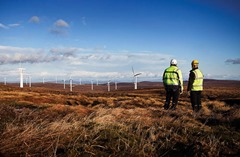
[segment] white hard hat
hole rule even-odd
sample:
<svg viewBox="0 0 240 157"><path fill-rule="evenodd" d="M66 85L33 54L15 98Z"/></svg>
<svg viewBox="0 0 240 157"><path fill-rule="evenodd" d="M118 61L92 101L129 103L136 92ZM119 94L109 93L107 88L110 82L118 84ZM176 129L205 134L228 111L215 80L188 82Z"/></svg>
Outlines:
<svg viewBox="0 0 240 157"><path fill-rule="evenodd" d="M177 65L177 60L176 59L172 59L170 62L171 65Z"/></svg>

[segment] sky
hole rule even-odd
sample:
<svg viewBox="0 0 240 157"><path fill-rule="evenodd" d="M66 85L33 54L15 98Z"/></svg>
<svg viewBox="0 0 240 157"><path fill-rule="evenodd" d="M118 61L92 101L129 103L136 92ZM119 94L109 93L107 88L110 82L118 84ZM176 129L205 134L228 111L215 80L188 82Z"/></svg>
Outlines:
<svg viewBox="0 0 240 157"><path fill-rule="evenodd" d="M176 59L183 75L184 80L187 80L191 69L191 61L195 59L199 60L199 67L202 71L206 79L236 80L240 80L240 0L234 0L123 0L12 0L0 0L0 82L3 82L5 78L10 81L19 81L19 67L25 68L24 73L25 77L31 76L32 81L39 81L43 78L50 80L55 80L56 78L60 80L72 78L86 80L92 79L106 80L131 81L133 77L132 69L134 69L134 73L143 73L137 78L141 81L162 81L162 75L164 71L169 65L171 59Z"/></svg>

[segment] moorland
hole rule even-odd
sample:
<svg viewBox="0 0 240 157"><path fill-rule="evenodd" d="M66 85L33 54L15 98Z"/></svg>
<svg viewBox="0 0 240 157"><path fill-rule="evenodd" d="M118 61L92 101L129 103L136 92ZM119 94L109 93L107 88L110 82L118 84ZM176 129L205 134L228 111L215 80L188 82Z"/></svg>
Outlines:
<svg viewBox="0 0 240 157"><path fill-rule="evenodd" d="M74 85L72 93L67 86L64 90L62 84L46 83L45 84L39 83L32 84L31 88L27 86L21 89L15 84L0 85L0 156L8 157L29 156L39 156L70 157L81 156L85 157L94 156L145 156L149 157L194 156L198 157L211 156L239 156L240 150L240 81L214 80L206 80L204 84L204 90L202 96L202 109L198 112L192 112L191 105L186 90L186 82L184 93L180 96L179 103L176 110L164 110L163 107L165 100L165 92L161 82L139 82L139 90L133 90L133 83L119 83L117 91L112 84L111 91L107 92L107 85L103 84L95 87L92 91L90 85Z"/></svg>

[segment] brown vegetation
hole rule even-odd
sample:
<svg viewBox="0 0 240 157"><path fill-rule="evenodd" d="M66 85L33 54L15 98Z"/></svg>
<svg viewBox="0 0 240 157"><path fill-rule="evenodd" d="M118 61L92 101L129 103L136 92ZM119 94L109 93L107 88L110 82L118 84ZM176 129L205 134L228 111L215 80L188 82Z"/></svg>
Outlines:
<svg viewBox="0 0 240 157"><path fill-rule="evenodd" d="M31 89L25 88L21 90L14 86L8 86L0 85L0 156L70 156L150 156L154 157L161 156L237 156L240 152L240 134L239 129L240 123L240 114L239 101L240 97L239 88L239 84L237 81L236 86L207 86L203 94L203 109L198 113L192 112L190 102L185 92L180 98L177 110L163 110L164 98L165 100L164 90L161 85L133 91L129 87L125 90L106 92L104 87L99 87L94 91L86 91L68 92L55 88L51 83L51 88L43 87L39 86Z"/></svg>

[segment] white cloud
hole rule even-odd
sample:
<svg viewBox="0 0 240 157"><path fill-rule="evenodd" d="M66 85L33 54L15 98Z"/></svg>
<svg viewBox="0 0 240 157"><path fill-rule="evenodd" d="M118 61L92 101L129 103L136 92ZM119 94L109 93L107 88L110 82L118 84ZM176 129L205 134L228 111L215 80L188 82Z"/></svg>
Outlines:
<svg viewBox="0 0 240 157"><path fill-rule="evenodd" d="M105 77L112 78L119 78L123 76L123 74L118 72L106 72L90 71L72 71L69 75L73 76L74 77L78 76L78 77L80 76L84 78L84 77L88 77L103 78L107 78Z"/></svg>
<svg viewBox="0 0 240 157"><path fill-rule="evenodd" d="M69 27L69 24L63 20L62 19L58 19L60 20L57 20L54 24L55 27L51 28L49 31L51 34L55 35L64 36L68 35L68 31L65 29L63 29Z"/></svg>
<svg viewBox="0 0 240 157"><path fill-rule="evenodd" d="M79 48L77 48L71 47L73 48L69 47L71 48L54 48L50 49L50 52L57 54L73 54L78 51L79 51Z"/></svg>
<svg viewBox="0 0 240 157"><path fill-rule="evenodd" d="M0 28L6 29L10 28L9 27L1 23L0 24Z"/></svg>
<svg viewBox="0 0 240 157"><path fill-rule="evenodd" d="M56 27L69 27L69 24L65 21L61 19L60 19L56 21L55 24Z"/></svg>
<svg viewBox="0 0 240 157"><path fill-rule="evenodd" d="M0 28L7 29L9 29L11 27L17 27L21 25L17 23L13 24L3 25L5 24L0 23Z"/></svg>
<svg viewBox="0 0 240 157"><path fill-rule="evenodd" d="M0 46L0 64L17 64L21 62L24 63L35 63L50 62L60 60L63 58L59 56L55 56L47 54L43 49L25 48L16 47L6 46Z"/></svg>
<svg viewBox="0 0 240 157"><path fill-rule="evenodd" d="M39 23L40 22L40 18L37 16L32 16L29 20L29 22L34 23Z"/></svg>
<svg viewBox="0 0 240 157"><path fill-rule="evenodd" d="M240 64L240 58L237 58L233 59L228 59L224 62L228 63L235 64L235 65Z"/></svg>
<svg viewBox="0 0 240 157"><path fill-rule="evenodd" d="M12 27L17 27L21 25L19 24L15 23L17 24L10 24L7 26Z"/></svg>
<svg viewBox="0 0 240 157"><path fill-rule="evenodd" d="M96 48L79 48L75 47L63 48L53 48L49 50L29 48L25 48L6 46L0 46L1 64L8 63L14 63L20 61L22 58L22 61L33 63L45 62L49 62L59 60L65 61L72 65L77 64L75 65L83 64L87 64L95 66L100 66L104 65L105 67L108 65L112 66L133 65L140 66L157 64L168 63L170 57L167 55L155 54L153 53L149 54L137 53L133 53L127 52L129 53L113 52L101 51L99 52L94 49Z"/></svg>
<svg viewBox="0 0 240 157"><path fill-rule="evenodd" d="M38 52L43 50L40 49L28 48L15 47L9 46L1 46L0 44L0 54L3 53L5 53L12 54L16 52L17 53L30 53L38 51Z"/></svg>
<svg viewBox="0 0 240 157"><path fill-rule="evenodd" d="M6 77L6 78L8 82L9 78L15 76L19 74L17 67L16 69L10 69L6 68L6 69L1 68L0 71L0 76L2 77Z"/></svg>

